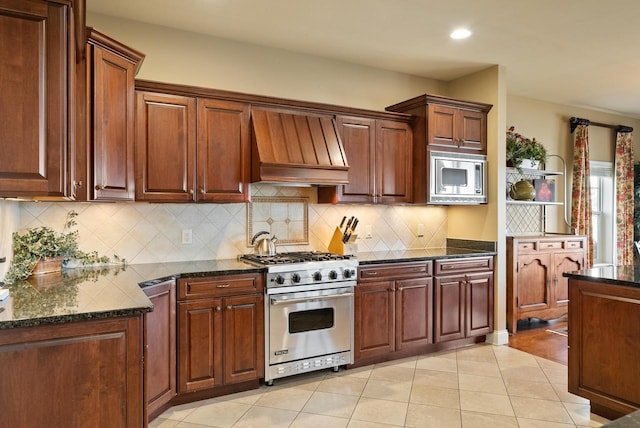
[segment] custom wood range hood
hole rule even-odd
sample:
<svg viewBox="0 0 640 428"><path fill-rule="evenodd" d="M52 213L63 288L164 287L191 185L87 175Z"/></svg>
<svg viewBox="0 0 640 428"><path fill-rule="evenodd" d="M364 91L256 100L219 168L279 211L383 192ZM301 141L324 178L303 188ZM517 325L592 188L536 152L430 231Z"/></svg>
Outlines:
<svg viewBox="0 0 640 428"><path fill-rule="evenodd" d="M251 113L252 123L252 182L284 183L318 185L339 185L348 183L348 164L335 120L331 115L306 114L284 110L253 108Z"/></svg>

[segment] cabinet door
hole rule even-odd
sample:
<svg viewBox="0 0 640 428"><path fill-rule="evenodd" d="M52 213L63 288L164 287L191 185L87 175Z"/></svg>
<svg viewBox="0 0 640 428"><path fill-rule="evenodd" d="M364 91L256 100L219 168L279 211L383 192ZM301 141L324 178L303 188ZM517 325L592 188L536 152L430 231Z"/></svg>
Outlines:
<svg viewBox="0 0 640 428"><path fill-rule="evenodd" d="M154 310L145 315L145 374L146 386L145 390L147 409L147 414L152 415L170 401L176 394L176 304L175 281L171 280L143 289L153 304Z"/></svg>
<svg viewBox="0 0 640 428"><path fill-rule="evenodd" d="M48 1L22 1L0 0L0 94L0 116L2 124L0 128L0 196L68 196L70 191L68 181L67 150L73 143L69 129L73 111L70 101L74 99L73 80L69 68L75 63L74 44L70 20L71 13L68 6Z"/></svg>
<svg viewBox="0 0 640 428"><path fill-rule="evenodd" d="M349 184L339 187L339 202L359 202L370 203L374 202L375 185L374 181L376 129L375 125L376 121L372 119L338 116L337 124L349 165Z"/></svg>
<svg viewBox="0 0 640 428"><path fill-rule="evenodd" d="M555 306L560 307L567 307L569 299L568 278L564 277L563 273L584 269L584 260L585 256L584 251L576 251L578 252L564 253L554 253L554 276L553 281L554 285L553 290L554 294L553 299Z"/></svg>
<svg viewBox="0 0 640 428"><path fill-rule="evenodd" d="M493 272L485 272L466 275L466 337L481 336L493 332Z"/></svg>
<svg viewBox="0 0 640 428"><path fill-rule="evenodd" d="M551 254L534 254L518 256L516 301L521 320L523 313L530 311L536 311L549 309L551 305L550 288L551 271L552 267L551 260Z"/></svg>
<svg viewBox="0 0 640 428"><path fill-rule="evenodd" d="M456 123L456 134L458 139L459 147L468 150L479 151L477 152L486 153L486 114L482 112L460 109L458 112Z"/></svg>
<svg viewBox="0 0 640 428"><path fill-rule="evenodd" d="M354 337L355 347L354 360L386 354L394 351L394 281L382 281L364 284L360 284L356 287L355 304L355 332Z"/></svg>
<svg viewBox="0 0 640 428"><path fill-rule="evenodd" d="M457 339L461 339L465 337L465 277L462 275L447 276L435 277L435 325L434 342L437 343Z"/></svg>
<svg viewBox="0 0 640 428"><path fill-rule="evenodd" d="M449 148L457 148L458 144L456 140L455 127L456 113L458 109L436 104L430 104L427 108L427 121L428 125L427 134L427 145L440 146L444 149Z"/></svg>
<svg viewBox="0 0 640 428"><path fill-rule="evenodd" d="M193 391L210 388L222 384L222 299L205 299L178 303L178 392Z"/></svg>
<svg viewBox="0 0 640 428"><path fill-rule="evenodd" d="M92 103L93 109L92 128L93 178L92 200L134 200L134 194L134 78L134 63L108 50L95 46L88 49L93 55L92 67L94 79L90 80L92 88Z"/></svg>
<svg viewBox="0 0 640 428"><path fill-rule="evenodd" d="M147 92L136 92L136 183L135 188L136 200L147 201L193 201L195 184L196 102L194 98Z"/></svg>
<svg viewBox="0 0 640 428"><path fill-rule="evenodd" d="M228 297L223 300L224 350L224 383L229 384L257 379L264 376L264 304L262 295Z"/></svg>
<svg viewBox="0 0 640 428"><path fill-rule="evenodd" d="M432 311L433 303L433 282L432 278L419 278L421 279L403 280L396 282L396 313L395 326L396 350L406 349L412 347L417 347L433 343L433 327L432 323L433 315Z"/></svg>
<svg viewBox="0 0 640 428"><path fill-rule="evenodd" d="M408 124L399 122L381 120L377 122L376 139L376 203L404 203L411 202L412 196L412 133Z"/></svg>
<svg viewBox="0 0 640 428"><path fill-rule="evenodd" d="M197 169L197 200L202 200L220 202L245 202L249 200L250 160L249 105L244 103L222 101L210 99L198 99L197 106L198 110Z"/></svg>

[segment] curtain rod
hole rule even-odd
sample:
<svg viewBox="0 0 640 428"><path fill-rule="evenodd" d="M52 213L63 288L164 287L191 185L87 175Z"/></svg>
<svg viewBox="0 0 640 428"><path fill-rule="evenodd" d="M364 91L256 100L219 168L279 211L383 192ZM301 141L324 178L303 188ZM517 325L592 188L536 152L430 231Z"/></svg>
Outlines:
<svg viewBox="0 0 640 428"><path fill-rule="evenodd" d="M633 128L628 126L620 125L613 125L596 122L581 118L571 117L569 121L570 123L571 133L573 133L578 125L584 125L588 126L590 125L608 128L615 130L617 132L625 133L628 132L633 132Z"/></svg>

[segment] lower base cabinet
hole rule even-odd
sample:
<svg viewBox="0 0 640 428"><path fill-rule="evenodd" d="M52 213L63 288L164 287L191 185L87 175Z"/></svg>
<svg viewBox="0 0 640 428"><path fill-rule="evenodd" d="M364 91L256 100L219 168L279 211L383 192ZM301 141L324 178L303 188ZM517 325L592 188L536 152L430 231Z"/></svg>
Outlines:
<svg viewBox="0 0 640 428"><path fill-rule="evenodd" d="M264 376L264 310L262 274L182 279L178 279L178 383L177 388L178 394L188 393L241 382L256 380Z"/></svg>
<svg viewBox="0 0 640 428"><path fill-rule="evenodd" d="M0 336L0 365L3 369L0 381L0 424L4 427L124 427L137 428L145 426L143 400L143 315L85 321L2 330Z"/></svg>
<svg viewBox="0 0 640 428"><path fill-rule="evenodd" d="M355 365L361 365L466 345L479 340L493 331L493 257L470 257L468 258L445 259L415 263L392 263L360 267L355 299Z"/></svg>

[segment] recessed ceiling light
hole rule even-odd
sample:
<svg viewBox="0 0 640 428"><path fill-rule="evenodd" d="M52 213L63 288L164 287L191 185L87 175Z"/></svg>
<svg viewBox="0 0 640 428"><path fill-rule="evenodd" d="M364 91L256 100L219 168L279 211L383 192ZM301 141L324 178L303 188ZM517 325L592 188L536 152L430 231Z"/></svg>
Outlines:
<svg viewBox="0 0 640 428"><path fill-rule="evenodd" d="M460 28L455 30L449 36L453 39L464 39L470 37L472 33L471 32L470 30L464 28Z"/></svg>

